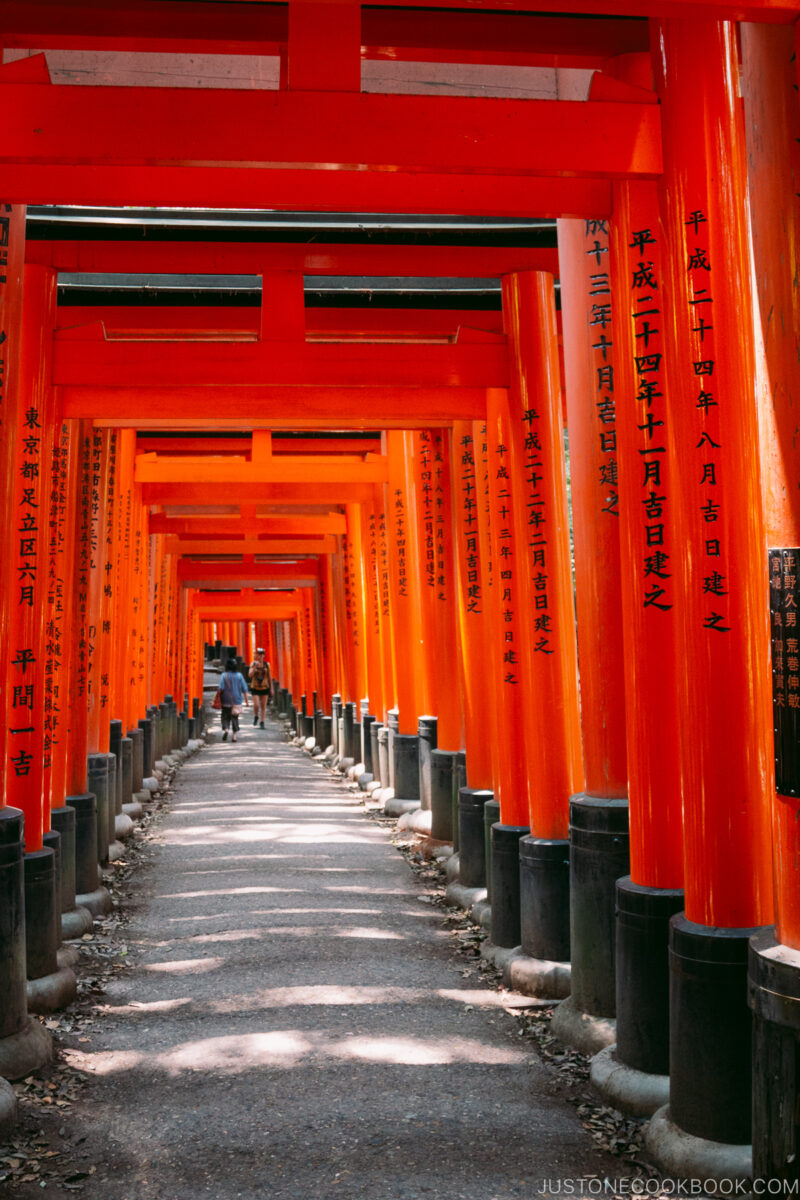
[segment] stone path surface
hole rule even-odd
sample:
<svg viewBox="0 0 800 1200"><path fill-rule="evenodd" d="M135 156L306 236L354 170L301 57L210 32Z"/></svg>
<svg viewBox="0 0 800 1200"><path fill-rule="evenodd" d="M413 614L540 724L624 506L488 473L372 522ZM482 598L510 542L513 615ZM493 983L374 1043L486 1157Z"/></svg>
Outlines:
<svg viewBox="0 0 800 1200"><path fill-rule="evenodd" d="M69 1057L92 1077L69 1121L77 1123L97 1170L80 1191L85 1200L219 1200L368 1198L372 1200L500 1200L537 1196L547 1180L619 1172L619 1164L597 1154L573 1109L557 1096L551 1075L516 1035L516 1021L499 1007L498 992L463 972L438 909L422 902L423 890L384 828L368 820L347 790L316 763L278 739L277 728L254 729L246 715L238 744L222 743L219 735L178 773L172 808L163 820L127 940L133 965L109 984L106 1015L93 1026L91 1045Z"/></svg>

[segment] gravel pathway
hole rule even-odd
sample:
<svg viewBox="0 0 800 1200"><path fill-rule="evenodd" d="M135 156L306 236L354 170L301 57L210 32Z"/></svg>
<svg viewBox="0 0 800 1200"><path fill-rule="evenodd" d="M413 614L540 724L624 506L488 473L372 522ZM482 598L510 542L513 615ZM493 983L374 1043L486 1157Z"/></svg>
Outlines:
<svg viewBox="0 0 800 1200"><path fill-rule="evenodd" d="M239 1200L332 1200L341 1196L377 1200L508 1200L539 1195L548 1180L619 1173L619 1162L598 1155L581 1123L493 990L457 955L440 908L428 904L421 884L389 840L387 829L367 820L353 796L318 764L278 739L276 726L254 730L246 716L238 744L214 742L183 766L138 884L139 904L125 933L130 967L112 977L90 1037L71 1041L66 1061L90 1077L67 1117L66 1135L96 1169L78 1185L85 1200Z"/></svg>

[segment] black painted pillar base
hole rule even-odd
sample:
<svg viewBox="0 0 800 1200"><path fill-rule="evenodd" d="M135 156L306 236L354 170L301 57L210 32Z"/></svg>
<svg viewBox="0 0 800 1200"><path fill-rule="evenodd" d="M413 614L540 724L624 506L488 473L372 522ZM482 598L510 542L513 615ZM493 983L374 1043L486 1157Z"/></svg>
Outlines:
<svg viewBox="0 0 800 1200"><path fill-rule="evenodd" d="M379 782L383 786L380 770L380 751L379 738L380 732L384 727L383 723L376 717L369 727L370 750L371 760L371 771L374 781Z"/></svg>
<svg viewBox="0 0 800 1200"><path fill-rule="evenodd" d="M88 755L87 784L90 792L96 797L96 832L97 840L96 851L97 861L104 865L108 860L108 849L111 838L109 833L113 828L113 819L111 815L113 799L110 795L108 771L108 760L110 756L102 753Z"/></svg>
<svg viewBox="0 0 800 1200"><path fill-rule="evenodd" d="M570 957L570 932L569 909L570 884L569 865L569 842L565 839L542 839L530 836L522 839L520 846L521 942L523 954L533 959L549 962L568 962Z"/></svg>
<svg viewBox="0 0 800 1200"><path fill-rule="evenodd" d="M437 747L437 728L438 722L436 716L424 715L418 718L419 764L419 796L422 810L431 810L431 754Z"/></svg>
<svg viewBox="0 0 800 1200"><path fill-rule="evenodd" d="M39 1068L52 1058L52 1042L49 1034L40 1022L29 1016L27 1004L24 866L23 861L23 813L18 809L7 807L0 809L0 998L0 1078L11 1080L20 1079Z"/></svg>
<svg viewBox="0 0 800 1200"><path fill-rule="evenodd" d="M452 812L453 844L454 852L460 852L460 810L459 803L461 790L467 786L466 752L461 750L456 753L453 766L452 781Z"/></svg>
<svg viewBox="0 0 800 1200"><path fill-rule="evenodd" d="M572 1004L578 1011L597 1017L615 1017L616 1011L615 929L616 923L616 881L629 873L628 799L606 799L580 794L570 798L570 881L571 971Z"/></svg>
<svg viewBox="0 0 800 1200"><path fill-rule="evenodd" d="M120 740L120 753L119 764L122 779L121 790L122 808L131 803L133 791L132 740L126 736Z"/></svg>
<svg viewBox="0 0 800 1200"><path fill-rule="evenodd" d="M736 1145L748 1144L751 1139L751 1058L752 1020L747 1001L747 969L748 941L759 929L729 929L696 925L681 913L671 918L669 960L670 982L670 1118L681 1131L697 1138Z"/></svg>
<svg viewBox="0 0 800 1200"><path fill-rule="evenodd" d="M97 852L97 806L96 797L92 792L66 797L65 804L75 811L75 896L93 893L99 886L100 881Z"/></svg>
<svg viewBox="0 0 800 1200"><path fill-rule="evenodd" d="M341 695L337 693L332 696L331 705L331 721L332 743L334 751L334 755L341 755L342 751L339 734L340 725L340 721L342 714L342 706Z"/></svg>
<svg viewBox="0 0 800 1200"><path fill-rule="evenodd" d="M493 868L492 853L492 826L500 821L500 805L498 800L490 799L485 802L483 809L484 843L485 871L485 883L487 895L487 901L491 906L492 900L492 872Z"/></svg>
<svg viewBox="0 0 800 1200"><path fill-rule="evenodd" d="M483 808L486 802L494 798L492 790L463 787L459 789L459 881L463 886L472 888L485 887L486 877L486 863L483 818Z"/></svg>
<svg viewBox="0 0 800 1200"><path fill-rule="evenodd" d="M25 935L27 979L26 991L28 1010L42 1014L59 1010L71 1003L77 993L77 981L73 971L66 967L59 967L57 953L61 939L60 926L60 899L56 868L56 858L53 848L46 846L39 850L26 853L23 860L25 903ZM57 838L58 834L51 834L51 838Z"/></svg>
<svg viewBox="0 0 800 1200"><path fill-rule="evenodd" d="M626 1066L647 1074L664 1075L669 1074L669 935L671 918L683 910L682 889L658 889L635 884L628 875L617 881L616 968L616 1059Z"/></svg>
<svg viewBox="0 0 800 1200"><path fill-rule="evenodd" d="M61 912L57 899L56 861L55 852L51 847L44 847L40 850L25 853L23 858L25 899L26 966L28 979L33 979L54 973L58 969L57 951L60 940L60 931L57 919Z"/></svg>
<svg viewBox="0 0 800 1200"><path fill-rule="evenodd" d="M361 723L361 760L366 774L374 775L372 741L371 731L376 719L374 715L362 712Z"/></svg>
<svg viewBox="0 0 800 1200"><path fill-rule="evenodd" d="M0 1006L0 1041L21 1032L27 1024L24 882L23 863L23 813L18 809L6 807L0 810L0 995L2 999Z"/></svg>
<svg viewBox="0 0 800 1200"><path fill-rule="evenodd" d="M142 729L138 727L129 729L126 735L131 743L131 794L135 794L142 790L144 775L144 747L143 743L144 737Z"/></svg>
<svg viewBox="0 0 800 1200"><path fill-rule="evenodd" d="M520 841L530 832L529 827L503 825L499 822L491 825L491 941L496 946L509 949L520 945L521 937L520 912L520 862L519 851Z"/></svg>
<svg viewBox="0 0 800 1200"><path fill-rule="evenodd" d="M381 724L377 730L379 774L382 788L389 788L390 784L389 782L391 775L389 761L389 732L388 725Z"/></svg>
<svg viewBox="0 0 800 1200"><path fill-rule="evenodd" d="M768 928L751 937L749 951L749 996L753 1017L753 1118L752 1139L754 1180L776 1179L797 1185L800 1178L800 1025L800 952L777 942L774 931Z"/></svg>
<svg viewBox="0 0 800 1200"><path fill-rule="evenodd" d="M321 740L319 744L326 749L332 744L332 717L321 714L320 721Z"/></svg>
<svg viewBox="0 0 800 1200"><path fill-rule="evenodd" d="M114 787L112 793L113 808L112 816L122 812L122 781L121 744L123 733L121 720L113 719L109 723L110 728L109 741L109 752L114 755L115 761Z"/></svg>
<svg viewBox="0 0 800 1200"><path fill-rule="evenodd" d="M417 735L395 733L393 738L394 790L396 799L419 801L419 739Z"/></svg>
<svg viewBox="0 0 800 1200"><path fill-rule="evenodd" d="M431 837L437 841L452 842L453 835L452 804L453 777L455 752L436 749L431 752Z"/></svg>
<svg viewBox="0 0 800 1200"><path fill-rule="evenodd" d="M63 914L75 908L75 848L76 814L73 808L65 804L64 807L52 809L50 813L51 828L59 836L60 848L59 880L60 884L60 910Z"/></svg>
<svg viewBox="0 0 800 1200"><path fill-rule="evenodd" d="M138 726L142 733L142 765L143 779L152 775L154 760L153 752L154 738L153 721L149 716L138 720Z"/></svg>
<svg viewBox="0 0 800 1200"><path fill-rule="evenodd" d="M387 714L387 719L386 723L388 731L388 765L389 775L388 786L395 790L397 796L395 777L394 740L399 731L399 711L396 709L390 709Z"/></svg>
<svg viewBox="0 0 800 1200"><path fill-rule="evenodd" d="M60 881L60 931L62 940L77 938L90 931L93 925L91 914L84 908L76 905L76 810L66 802L64 807L51 810L50 816L52 829L58 834L60 841L60 857L58 874ZM96 870L96 861L94 851L96 843L96 835L92 834L91 846L92 858Z"/></svg>
<svg viewBox="0 0 800 1200"><path fill-rule="evenodd" d="M343 741L342 757L355 763L357 759L356 736L356 706L354 702L347 702L344 706L342 717Z"/></svg>

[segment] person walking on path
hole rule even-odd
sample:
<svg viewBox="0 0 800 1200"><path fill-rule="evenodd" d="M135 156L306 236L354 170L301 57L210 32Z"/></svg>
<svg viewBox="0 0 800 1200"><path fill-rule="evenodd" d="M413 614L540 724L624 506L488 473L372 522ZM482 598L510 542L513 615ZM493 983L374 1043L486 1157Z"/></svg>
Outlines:
<svg viewBox="0 0 800 1200"><path fill-rule="evenodd" d="M218 690L221 698L221 710L222 740L227 741L229 727L232 729L232 741L236 742L239 729L239 717L243 705L249 706L249 696L247 682L237 668L237 663L235 659L231 658L227 660L226 669L221 676Z"/></svg>
<svg viewBox="0 0 800 1200"><path fill-rule="evenodd" d="M249 669L250 688L253 699L254 716L253 721L254 726L260 723L260 728L265 729L266 706L271 693L271 675L269 663L266 662L264 648L258 647L255 653L255 658Z"/></svg>

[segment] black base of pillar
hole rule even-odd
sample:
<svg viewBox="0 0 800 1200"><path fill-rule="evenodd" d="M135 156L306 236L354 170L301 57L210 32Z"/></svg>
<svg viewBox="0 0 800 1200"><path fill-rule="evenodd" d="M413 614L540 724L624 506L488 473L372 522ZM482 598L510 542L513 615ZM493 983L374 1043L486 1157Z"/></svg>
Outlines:
<svg viewBox="0 0 800 1200"><path fill-rule="evenodd" d="M375 721L374 715L367 713L362 713L361 724L361 762L363 763L365 773L374 775L373 766L372 741L371 731Z"/></svg>
<svg viewBox="0 0 800 1200"><path fill-rule="evenodd" d="M455 752L434 749L431 754L431 838L448 843L453 840L452 802L453 774Z"/></svg>
<svg viewBox="0 0 800 1200"><path fill-rule="evenodd" d="M359 761L360 745L360 739L357 745L356 734L357 727L356 716L356 705L352 702L347 702L344 707L342 718L342 754L344 758L351 759L355 762Z"/></svg>
<svg viewBox="0 0 800 1200"><path fill-rule="evenodd" d="M393 789L396 789L395 776L394 747L394 739L399 731L399 713L396 708L388 711L386 723L388 731L388 765L389 777L387 786ZM400 794L395 790L395 796Z"/></svg>
<svg viewBox="0 0 800 1200"><path fill-rule="evenodd" d="M796 1184L800 1177L800 1124L797 1119L800 1108L800 952L777 943L773 929L757 933L749 943L749 980L750 1004L753 1014L753 1122L752 1135L754 1180L776 1179Z"/></svg>
<svg viewBox="0 0 800 1200"><path fill-rule="evenodd" d="M382 722L375 718L369 727L369 733L371 764L370 771L376 781L381 781L380 766L380 753L379 738L380 732L384 727Z"/></svg>
<svg viewBox="0 0 800 1200"><path fill-rule="evenodd" d="M28 1025L26 993L26 954L23 855L22 843L23 831L23 813L14 807L0 808L0 997L0 1041L22 1032Z"/></svg>
<svg viewBox="0 0 800 1200"><path fill-rule="evenodd" d="M419 800L419 739L417 735L407 734L401 734L396 732L393 737L394 793L396 799L411 800Z"/></svg>
<svg viewBox="0 0 800 1200"><path fill-rule="evenodd" d="M143 778L152 776L153 768L155 759L154 750L154 724L152 718L148 717L138 720L138 726L142 733L142 764Z"/></svg>
<svg viewBox="0 0 800 1200"><path fill-rule="evenodd" d="M66 797L65 804L75 811L75 895L92 893L99 887L99 877L97 847L97 808L95 795L90 793Z"/></svg>
<svg viewBox="0 0 800 1200"><path fill-rule="evenodd" d="M466 755L464 751L458 751L455 756L453 768L452 783L452 812L453 844L454 852L460 851L460 826L459 801L461 789L467 787Z"/></svg>
<svg viewBox="0 0 800 1200"><path fill-rule="evenodd" d="M123 733L121 720L114 719L110 721L109 751L114 757L115 761L114 784L112 795L112 830L113 828L113 816L121 813L123 800L122 795L122 778L121 745Z"/></svg>
<svg viewBox="0 0 800 1200"><path fill-rule="evenodd" d="M615 954L615 930L616 880L629 873L628 799L604 799L581 794L570 798L570 875L571 975L572 1000L578 1010L593 1016L614 1017L616 1012Z"/></svg>
<svg viewBox="0 0 800 1200"><path fill-rule="evenodd" d="M667 1075L669 1071L669 967L668 952L670 919L683 909L684 895L681 889L659 889L634 884L628 875L617 881L616 969L617 1040L616 1058L626 1066L652 1075Z"/></svg>
<svg viewBox="0 0 800 1200"><path fill-rule="evenodd" d="M73 808L65 804L64 807L52 809L50 815L51 827L60 837L60 868L59 872L61 889L60 898L61 912L71 912L75 907L75 893L76 814Z"/></svg>
<svg viewBox="0 0 800 1200"><path fill-rule="evenodd" d="M320 719L320 724L321 738L319 744L326 749L332 744L332 717L323 715Z"/></svg>
<svg viewBox="0 0 800 1200"><path fill-rule="evenodd" d="M339 734L340 720L342 716L342 707L341 696L338 694L334 694L331 703L331 743L333 746L335 756L343 754L343 747L340 743Z"/></svg>
<svg viewBox="0 0 800 1200"><path fill-rule="evenodd" d="M520 914L520 858L519 853L520 841L530 833L529 827L511 826L496 823L491 826L491 874L492 884L491 907L491 942L496 946L509 949L520 945L521 937Z"/></svg>
<svg viewBox="0 0 800 1200"><path fill-rule="evenodd" d="M435 716L425 715L418 718L419 764L419 795L422 809L431 810L431 754L437 747L437 728L438 722Z"/></svg>
<svg viewBox="0 0 800 1200"><path fill-rule="evenodd" d="M57 897L55 855L52 849L46 847L40 850L25 853L23 860L24 872L26 964L28 979L35 979L54 974L58 971L57 950L60 940L60 908Z"/></svg>
<svg viewBox="0 0 800 1200"><path fill-rule="evenodd" d="M143 743L144 735L140 728L133 728L128 730L126 736L131 740L131 793L136 793L142 790L144 771Z"/></svg>
<svg viewBox="0 0 800 1200"><path fill-rule="evenodd" d="M751 1139L751 1061L752 1021L747 1001L747 966L748 940L758 929L727 929L697 925L680 913L670 920L670 1117L683 1132L702 1139L731 1144L748 1144Z"/></svg>
<svg viewBox="0 0 800 1200"><path fill-rule="evenodd" d="M391 776L390 767L389 744L389 730L387 725L381 725L378 729L377 739L378 741L378 753L379 775L382 787L386 788L390 787L390 780Z"/></svg>
<svg viewBox="0 0 800 1200"><path fill-rule="evenodd" d="M131 802L133 791L132 741L127 737L122 737L120 744L120 756L119 763L122 777L121 794L123 806Z"/></svg>
<svg viewBox="0 0 800 1200"><path fill-rule="evenodd" d="M493 869L492 846L492 836L491 832L493 824L500 823L500 806L499 801L492 799L486 802L483 809L485 870L487 899L490 905L492 901L492 873Z"/></svg>
<svg viewBox="0 0 800 1200"><path fill-rule="evenodd" d="M108 849L114 825L113 810L113 794L110 793L108 768L109 755L100 753L88 755L87 785L96 800L96 830L97 840L96 853L98 862L105 864L108 860Z"/></svg>
<svg viewBox="0 0 800 1200"><path fill-rule="evenodd" d="M570 895L569 842L565 839L541 839L529 835L520 841L521 943L523 954L534 959L552 962L568 962L570 957L569 899Z"/></svg>
<svg viewBox="0 0 800 1200"><path fill-rule="evenodd" d="M484 887L486 880L486 863L483 818L483 809L486 802L494 798L492 791L462 787L459 792L459 881L465 887Z"/></svg>

